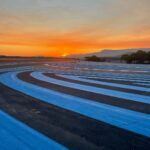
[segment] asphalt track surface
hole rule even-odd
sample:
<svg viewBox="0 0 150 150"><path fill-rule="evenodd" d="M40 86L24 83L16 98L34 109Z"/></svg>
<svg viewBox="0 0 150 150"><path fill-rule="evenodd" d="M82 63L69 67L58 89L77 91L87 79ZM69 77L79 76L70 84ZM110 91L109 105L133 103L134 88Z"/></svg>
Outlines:
<svg viewBox="0 0 150 150"><path fill-rule="evenodd" d="M97 150L116 150L120 149L125 150L131 149L142 150L150 150L150 105L148 101L150 87L141 84L137 85L132 79L124 83L123 79L116 82L112 79L95 78L89 77L91 78L80 77L72 75L71 76L59 74L38 71L14 71L16 72L2 73L0 76L0 109L1 107L0 116L1 120L0 131L0 139L4 139L0 143L1 149L8 149L12 148L21 150L28 149L63 149L82 150L86 149ZM139 95L145 99L140 101L136 101L136 97L127 99L108 94L101 93L101 89L105 89L124 93L137 95L137 100L139 100ZM138 76L138 83L142 80ZM150 79L144 78L147 82ZM90 92L87 88L93 89ZM87 89L79 88L83 86ZM93 90L99 89L99 92ZM42 75L40 79L39 73ZM17 143L19 146L15 147ZM46 147L42 147L43 144Z"/></svg>

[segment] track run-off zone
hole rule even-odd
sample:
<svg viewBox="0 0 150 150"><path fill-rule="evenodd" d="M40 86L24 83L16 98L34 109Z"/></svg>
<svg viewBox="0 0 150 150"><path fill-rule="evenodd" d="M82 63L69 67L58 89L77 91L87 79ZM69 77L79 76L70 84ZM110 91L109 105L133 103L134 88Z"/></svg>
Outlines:
<svg viewBox="0 0 150 150"><path fill-rule="evenodd" d="M69 75L61 73L60 74L52 73L48 71L33 71L33 69L27 67L25 71L10 70L12 72L2 73L0 76L0 83L14 90L24 94L32 97L41 102L45 102L48 104L53 105L58 107L89 118L97 121L106 123L107 124L132 133L143 137L150 138L150 114L141 112L123 107L124 103L120 104L123 106L116 106L112 104L107 104L96 101L89 98L88 99L76 96L68 93L68 94L45 87L41 86L38 82L43 82L47 84L51 84L80 91L84 91L84 92L102 95L109 99L113 97L115 102L115 98L120 99L127 103L128 101L140 104L144 104L150 107L150 90L149 79L145 77L144 81L140 75L136 78L125 76L116 78L116 76L100 76L96 78L92 77ZM1 110L0 113L0 140L1 138L0 144L1 148L6 150L10 148L7 144L8 142L15 149L23 150L30 149L35 149L40 150L49 148L55 150L64 150L69 148L62 145L58 142L49 137L46 136L36 130L31 128L24 123L10 116L6 113ZM37 84L33 84L25 79L21 79L18 75L29 73L29 77L37 81ZM122 83L115 83L114 80L119 81L123 81ZM124 85L124 80L130 83Z"/></svg>
<svg viewBox="0 0 150 150"><path fill-rule="evenodd" d="M11 71L13 72L4 73L0 75L0 82L4 85L17 91L42 101L79 114L96 120L101 121L116 127L150 138L150 114L136 111L98 102L92 100L79 97L68 94L63 93L44 87L26 81L19 78L18 75L26 73L28 71ZM132 101L147 104L145 105L150 105L150 87L145 87L140 84L136 86L136 84L132 85L123 84L103 81L97 81L95 80L82 78L78 76L68 75L58 75L56 76L80 82L81 84L55 78L46 75L45 72L37 72L33 71L29 73L30 77L38 81L42 81L47 83L52 84L83 91L90 92L107 96L123 99L128 101ZM14 148L22 147L24 144L24 149L44 149L47 147L52 147L53 150L58 149L68 149L55 141L51 140L53 139L48 138L37 131L29 127L22 122L15 119L4 112L0 111L0 132L2 133L0 136L8 137L1 141L0 142L3 149L7 149L6 144L8 140L13 142L11 144L15 146L17 145L19 146ZM109 89L100 87L96 87L93 85L86 85L82 84L83 81L89 84L94 84L107 86L124 89L144 92L147 94L142 95L130 92L131 93ZM17 129L17 134L13 131ZM127 80L127 78L123 78L123 80ZM133 79L129 79L129 81L133 81ZM140 82L140 79L137 80Z"/></svg>
<svg viewBox="0 0 150 150"><path fill-rule="evenodd" d="M52 140L48 138L42 134L33 129L21 122L15 119L2 111L0 111L0 149L3 150L8 150L12 149L17 150L34 150L32 149L41 150L46 150L49 146L49 149L58 150L58 149L63 150L67 150L67 148L66 148Z"/></svg>

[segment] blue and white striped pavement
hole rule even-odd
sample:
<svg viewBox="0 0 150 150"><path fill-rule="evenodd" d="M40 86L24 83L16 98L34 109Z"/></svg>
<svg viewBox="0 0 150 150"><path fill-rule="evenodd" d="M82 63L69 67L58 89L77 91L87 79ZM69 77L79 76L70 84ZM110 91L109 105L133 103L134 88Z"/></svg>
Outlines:
<svg viewBox="0 0 150 150"><path fill-rule="evenodd" d="M13 89L20 92L44 102L48 103L73 112L90 118L95 120L104 122L113 126L150 138L150 115L148 114L123 108L115 106L94 101L63 93L55 91L52 89L50 89L30 83L24 80L19 79L18 76L21 73L25 73L22 71L16 71L5 73L0 75L0 82L4 85ZM9 143L13 149L35 149L39 150L48 149L68 149L52 139L47 137L35 130L30 128L22 122L11 117L7 114L1 111L0 112L0 144L2 149L10 149L9 145L6 144ZM131 93L114 90L75 83L58 79L51 77L46 76L43 72L33 72L29 75L34 79L44 82L52 84L59 85L64 87L76 89L97 94L101 94L107 96L115 97L126 100L131 101L138 102L150 105L150 96ZM134 90L146 92L150 93L150 88L141 86L121 84L117 83L111 83L103 81L98 81L80 78L76 76L70 75L57 75L59 76L68 79L101 85L105 85L113 87L122 88L130 90Z"/></svg>

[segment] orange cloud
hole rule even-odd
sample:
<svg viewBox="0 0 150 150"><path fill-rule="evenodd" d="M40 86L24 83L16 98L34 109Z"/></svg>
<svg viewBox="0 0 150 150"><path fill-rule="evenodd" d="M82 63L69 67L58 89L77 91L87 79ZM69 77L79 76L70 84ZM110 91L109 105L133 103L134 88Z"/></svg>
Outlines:
<svg viewBox="0 0 150 150"><path fill-rule="evenodd" d="M107 48L131 48L144 47L142 48L150 47L150 38L146 36L139 37L132 35L126 35L126 38L122 37L118 37L115 39L99 38L96 36L89 34L83 34L86 32L69 32L67 33L51 33L43 34L45 33L17 34L0 34L0 49L3 49L3 54L10 55L14 54L15 55L34 55L55 56L61 56L65 53L73 54L82 53L87 53L95 51L99 51L100 49Z"/></svg>

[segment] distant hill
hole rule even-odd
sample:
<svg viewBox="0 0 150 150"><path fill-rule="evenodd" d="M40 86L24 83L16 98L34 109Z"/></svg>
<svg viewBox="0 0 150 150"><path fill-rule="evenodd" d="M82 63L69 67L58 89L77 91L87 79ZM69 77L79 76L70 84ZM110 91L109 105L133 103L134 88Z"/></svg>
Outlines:
<svg viewBox="0 0 150 150"><path fill-rule="evenodd" d="M134 49L123 49L117 50L105 49L99 52L92 53L84 54L70 55L66 57L69 58L83 58L88 56L92 56L95 55L99 57L120 57L124 54L129 54L135 52L139 50L142 50L147 52L150 51L150 48L138 48Z"/></svg>

